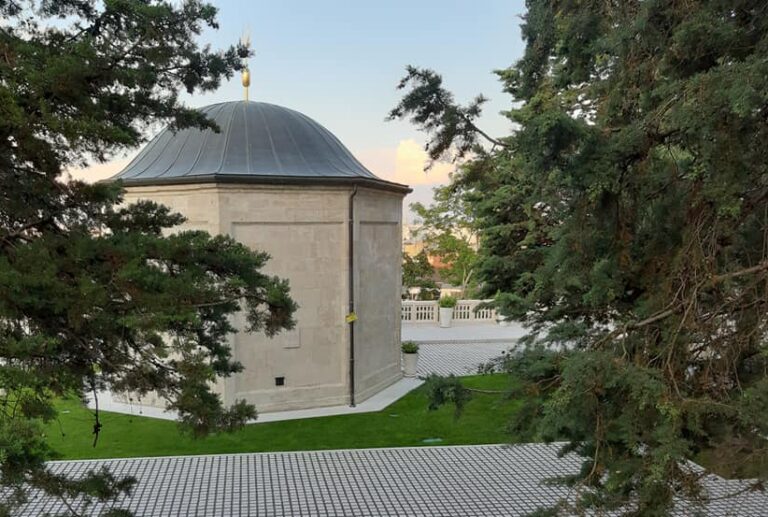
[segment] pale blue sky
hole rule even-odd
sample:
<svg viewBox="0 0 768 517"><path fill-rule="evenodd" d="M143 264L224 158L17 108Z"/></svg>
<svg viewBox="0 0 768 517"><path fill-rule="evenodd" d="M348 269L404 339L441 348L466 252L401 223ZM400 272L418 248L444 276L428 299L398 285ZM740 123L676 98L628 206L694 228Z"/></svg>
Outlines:
<svg viewBox="0 0 768 517"><path fill-rule="evenodd" d="M480 91L491 97L484 124L496 133L507 129L506 121L496 113L508 107L509 97L503 94L492 70L508 66L522 54L523 47L519 29L519 15L524 12L523 2L506 0L456 1L447 0L311 1L281 1L277 2L218 0L220 30L205 35L214 46L223 46L238 39L244 27L249 27L256 55L251 61L252 79L251 98L281 104L302 111L328 126L351 148L396 144L400 139L418 136L408 123L384 123L384 116L400 97L395 87L407 64L433 68L443 74L447 85L461 99L468 99ZM213 101L237 99L242 96L238 79L224 86L216 93L191 101L206 104Z"/></svg>
<svg viewBox="0 0 768 517"><path fill-rule="evenodd" d="M425 138L406 122L385 122L385 116L402 95L395 88L407 64L431 68L443 74L446 86L463 102L481 92L490 98L480 124L492 134L503 134L509 131L509 123L498 112L509 108L510 101L492 71L510 65L522 55L523 49L519 26L524 8L523 0L494 0L466 1L444 0L315 1L305 0L260 1L212 0L219 9L219 31L206 31L201 40L215 47L223 47L237 41L245 28L249 29L256 56L250 60L252 80L250 99L275 103L301 111L330 129L377 175L414 184L442 182L449 167L440 168L426 180L412 161L423 161L416 151ZM243 95L239 77L235 77L215 92L204 96L184 97L190 106L201 106L216 102L240 99ZM124 159L98 168L102 174L123 167Z"/></svg>

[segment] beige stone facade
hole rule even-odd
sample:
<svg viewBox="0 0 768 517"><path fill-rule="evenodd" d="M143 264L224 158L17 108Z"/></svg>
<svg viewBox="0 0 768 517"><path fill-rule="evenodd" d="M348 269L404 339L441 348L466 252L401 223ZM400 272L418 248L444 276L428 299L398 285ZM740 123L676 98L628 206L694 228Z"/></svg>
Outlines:
<svg viewBox="0 0 768 517"><path fill-rule="evenodd" d="M186 216L188 220L181 228L205 230L212 234L228 234L253 249L267 252L272 256L264 271L289 279L293 299L299 304L296 328L270 339L261 334L236 333L231 339L234 357L244 365L244 372L221 382L217 387L227 405L240 398L254 404L259 411L276 411L346 404L350 402L350 325L344 321L349 309L349 208L353 191L354 221L353 225L355 322L355 401L360 402L400 379L400 316L402 193L363 187L302 185L290 186L254 184L204 183L127 187L126 201L150 199L168 206ZM283 378L284 386L276 386L277 378ZM237 320L237 328L243 328L243 321Z"/></svg>

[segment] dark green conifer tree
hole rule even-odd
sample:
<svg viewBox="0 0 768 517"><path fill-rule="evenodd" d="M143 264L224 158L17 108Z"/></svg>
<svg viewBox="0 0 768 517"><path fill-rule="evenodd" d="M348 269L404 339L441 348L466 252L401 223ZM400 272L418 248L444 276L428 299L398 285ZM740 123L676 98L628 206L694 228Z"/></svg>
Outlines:
<svg viewBox="0 0 768 517"><path fill-rule="evenodd" d="M211 390L212 381L242 369L231 356L226 337L234 330L229 317L243 309L251 330L272 334L292 326L295 307L285 281L260 272L269 256L252 251L228 237L189 231L168 235L184 218L153 202L123 205L121 186L66 181L65 170L140 144L150 123L167 122L176 127L213 127L211 120L179 103L178 90L211 91L236 70L248 49L233 47L221 52L199 47L195 39L205 27L216 28L215 8L199 1L87 0L0 0L0 319L0 515L6 515L25 498L25 488L38 488L70 502L81 496L105 501L132 487L132 481L98 471L76 481L49 472L43 463L54 456L44 438L42 423L55 418L54 397L85 396L104 388L161 394L180 415L183 425L197 435L238 426L255 415L254 408L240 401L228 409ZM97 439L100 423L94 420L94 435Z"/></svg>
<svg viewBox="0 0 768 517"><path fill-rule="evenodd" d="M527 322L532 328L531 342L569 344L571 352L534 352L514 367L529 383L528 389L548 394L544 405L527 412L540 438L564 440L586 459L580 473L568 482L586 489L574 510L620 508L635 515L666 515L675 497L704 501L699 473L687 468L686 460L699 460L722 474L768 478L768 183L768 2L755 0L577 2L569 0L530 0L522 32L527 45L524 58L498 75L514 102L507 115L517 128L511 135L496 139L479 131L476 122L482 98L465 108L457 104L434 71L410 68L401 85L407 94L390 115L410 119L431 133L429 149L435 159L454 148L471 159L457 180L472 190L481 228L480 280L503 312Z"/></svg>

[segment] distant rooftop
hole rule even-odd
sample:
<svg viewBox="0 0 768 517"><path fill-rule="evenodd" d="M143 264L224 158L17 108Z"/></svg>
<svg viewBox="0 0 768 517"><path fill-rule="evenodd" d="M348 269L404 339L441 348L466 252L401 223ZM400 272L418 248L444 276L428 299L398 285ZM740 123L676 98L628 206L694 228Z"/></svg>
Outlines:
<svg viewBox="0 0 768 517"><path fill-rule="evenodd" d="M355 184L403 192L410 191L407 186L382 180L366 169L333 134L317 122L301 113L284 107L262 102L235 101L210 105L199 109L219 126L220 132L192 128L176 131L166 128L153 138L128 166L113 178L122 180L126 185L153 185L179 183L230 182L293 184Z"/></svg>
<svg viewBox="0 0 768 517"><path fill-rule="evenodd" d="M293 516L297 515L332 516L460 516L464 517L521 516L573 495L569 489L547 483L550 478L577 473L581 462L574 454L558 459L559 444L527 444L511 446L430 447L249 454L57 462L50 464L56 472L76 476L105 466L118 476L135 476L139 481L133 494L116 505L142 516ZM768 498L763 492L746 492L734 497L724 497L744 489L744 482L727 480L714 476L705 476L703 482L712 501L702 509L680 502L672 515L735 516L765 516ZM61 500L33 494L30 502L19 515L34 516L67 511ZM109 508L97 503L88 510L97 516Z"/></svg>

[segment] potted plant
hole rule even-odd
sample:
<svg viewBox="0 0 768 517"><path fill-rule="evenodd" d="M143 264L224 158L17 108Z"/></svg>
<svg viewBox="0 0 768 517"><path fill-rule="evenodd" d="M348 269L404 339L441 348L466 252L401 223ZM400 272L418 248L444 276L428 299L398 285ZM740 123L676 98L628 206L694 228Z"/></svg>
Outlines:
<svg viewBox="0 0 768 517"><path fill-rule="evenodd" d="M401 347L403 359L403 365L404 375L407 377L414 377L417 375L418 357L419 345L413 341L407 341L402 343Z"/></svg>
<svg viewBox="0 0 768 517"><path fill-rule="evenodd" d="M445 296L440 299L438 303L439 307L439 318L440 326L445 328L451 326L453 311L454 307L456 306L458 301L456 297L450 296Z"/></svg>

